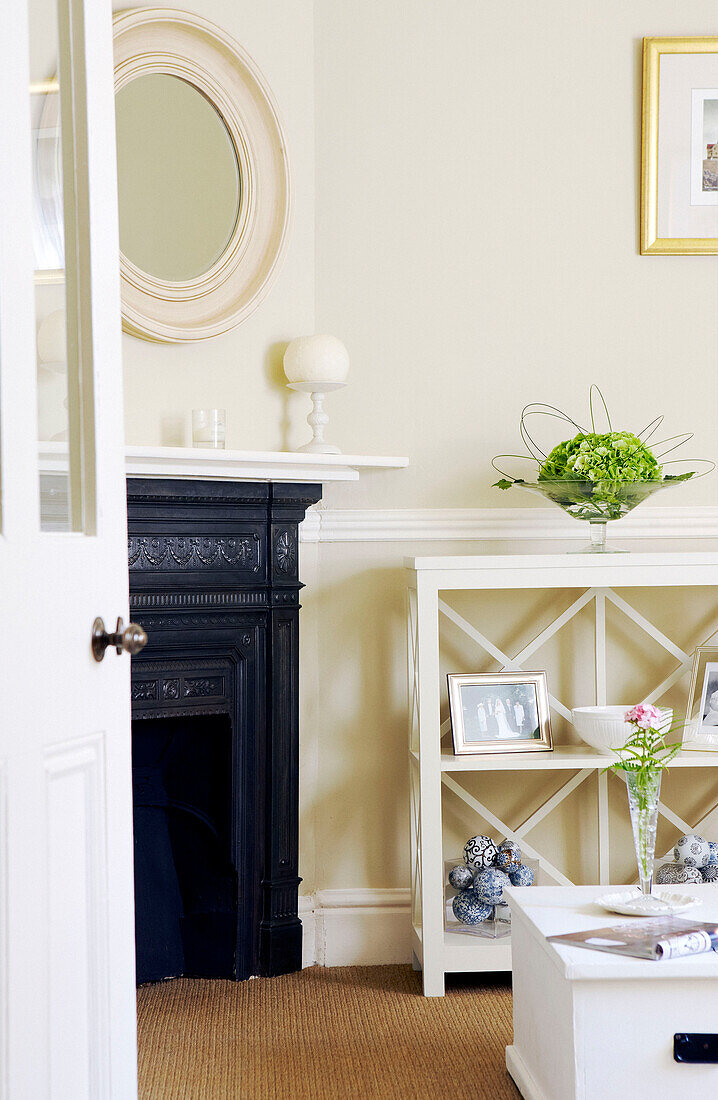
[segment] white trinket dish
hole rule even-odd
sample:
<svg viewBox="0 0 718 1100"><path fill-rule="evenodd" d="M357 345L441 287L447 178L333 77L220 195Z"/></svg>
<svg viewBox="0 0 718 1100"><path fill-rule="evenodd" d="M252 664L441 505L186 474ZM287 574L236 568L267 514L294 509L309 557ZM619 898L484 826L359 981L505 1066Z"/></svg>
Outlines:
<svg viewBox="0 0 718 1100"><path fill-rule="evenodd" d="M596 899L596 904L610 912L633 916L644 916L651 917L675 915L692 908L700 903L700 899L694 895L682 894L667 890L656 890L650 895L644 895L637 888L629 890L603 895Z"/></svg>

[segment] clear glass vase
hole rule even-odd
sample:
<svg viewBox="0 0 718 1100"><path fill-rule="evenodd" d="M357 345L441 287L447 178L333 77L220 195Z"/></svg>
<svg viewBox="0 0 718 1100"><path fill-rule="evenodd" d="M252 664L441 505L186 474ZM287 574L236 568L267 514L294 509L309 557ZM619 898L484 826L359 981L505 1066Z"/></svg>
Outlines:
<svg viewBox="0 0 718 1100"><path fill-rule="evenodd" d="M559 480L540 480L535 483L520 481L514 483L519 487L547 498L573 518L590 523L590 542L573 553L625 553L624 549L615 548L606 541L607 523L622 518L659 490L680 483L680 478L670 477L642 482Z"/></svg>
<svg viewBox="0 0 718 1100"><path fill-rule="evenodd" d="M635 772L625 772L629 805L639 876L640 889L643 894L650 895L652 890L655 846L661 778L661 769L651 771Z"/></svg>

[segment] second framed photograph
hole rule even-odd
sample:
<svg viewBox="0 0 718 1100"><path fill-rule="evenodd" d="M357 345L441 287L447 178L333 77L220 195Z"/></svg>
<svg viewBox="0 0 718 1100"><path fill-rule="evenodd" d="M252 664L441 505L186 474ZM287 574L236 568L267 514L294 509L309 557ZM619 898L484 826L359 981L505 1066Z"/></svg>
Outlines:
<svg viewBox="0 0 718 1100"><path fill-rule="evenodd" d="M552 751L548 692L545 672L507 672L486 674L449 674L447 678L452 732L455 756L498 752Z"/></svg>
<svg viewBox="0 0 718 1100"><path fill-rule="evenodd" d="M718 751L718 646L700 646L695 650L686 715L686 723L683 743L690 748Z"/></svg>

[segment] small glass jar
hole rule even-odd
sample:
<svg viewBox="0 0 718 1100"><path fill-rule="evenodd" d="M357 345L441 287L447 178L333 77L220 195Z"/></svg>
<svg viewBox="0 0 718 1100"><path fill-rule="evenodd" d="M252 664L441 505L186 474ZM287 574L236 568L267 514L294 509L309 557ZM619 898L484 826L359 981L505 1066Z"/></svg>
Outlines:
<svg viewBox="0 0 718 1100"><path fill-rule="evenodd" d="M194 447L203 448L224 449L225 445L226 417L226 409L193 409L192 414L192 439Z"/></svg>

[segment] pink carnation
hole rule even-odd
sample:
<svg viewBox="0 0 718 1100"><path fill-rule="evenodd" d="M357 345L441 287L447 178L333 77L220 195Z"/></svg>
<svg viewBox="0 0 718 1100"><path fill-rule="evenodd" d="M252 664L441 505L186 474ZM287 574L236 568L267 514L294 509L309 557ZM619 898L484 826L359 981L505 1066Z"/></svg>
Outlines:
<svg viewBox="0 0 718 1100"><path fill-rule="evenodd" d="M624 718L625 722L633 724L642 729L647 730L652 728L657 729L663 717L662 713L657 707L647 704L638 704L625 712Z"/></svg>

